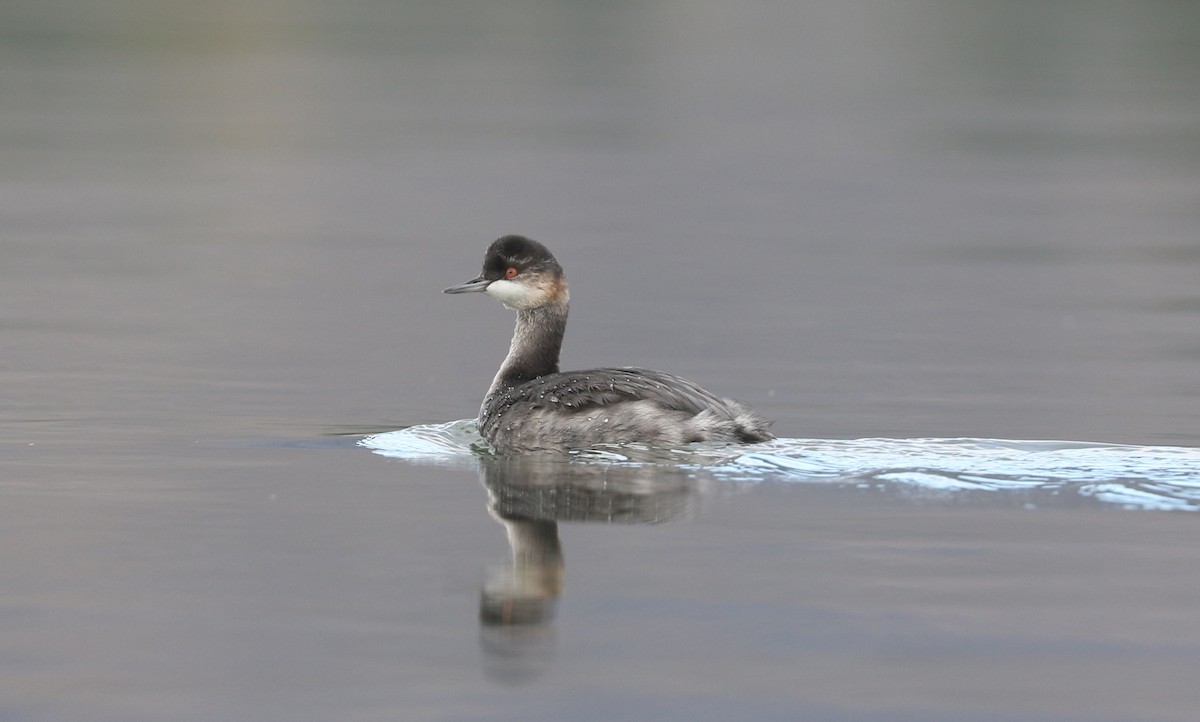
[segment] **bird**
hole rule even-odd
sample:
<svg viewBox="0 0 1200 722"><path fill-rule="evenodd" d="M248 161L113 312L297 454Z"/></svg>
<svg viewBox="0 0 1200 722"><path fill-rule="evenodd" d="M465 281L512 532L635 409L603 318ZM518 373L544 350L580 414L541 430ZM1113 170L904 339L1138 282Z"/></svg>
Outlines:
<svg viewBox="0 0 1200 722"><path fill-rule="evenodd" d="M444 289L445 294L485 293L518 313L509 349L482 402L476 422L481 436L499 453L578 450L613 444L640 444L676 448L694 442L757 443L775 438L769 431L770 423L739 402L715 396L694 382L666 372L634 367L613 367L561 372L558 365L569 309L568 283L562 267L546 246L521 235L506 235L489 244L480 274L470 281Z"/></svg>

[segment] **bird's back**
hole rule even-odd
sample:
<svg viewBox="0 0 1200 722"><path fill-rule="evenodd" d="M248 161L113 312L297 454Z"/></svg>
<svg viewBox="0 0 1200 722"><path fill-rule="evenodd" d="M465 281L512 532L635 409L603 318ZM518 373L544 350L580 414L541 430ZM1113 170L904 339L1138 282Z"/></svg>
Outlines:
<svg viewBox="0 0 1200 722"><path fill-rule="evenodd" d="M770 424L736 401L721 399L686 379L659 371L636 368L603 368L544 375L519 385L498 390L485 400L478 420L481 433L497 450L572 449L604 444L637 443L677 446L697 441L721 441L751 443L773 438L767 429Z"/></svg>

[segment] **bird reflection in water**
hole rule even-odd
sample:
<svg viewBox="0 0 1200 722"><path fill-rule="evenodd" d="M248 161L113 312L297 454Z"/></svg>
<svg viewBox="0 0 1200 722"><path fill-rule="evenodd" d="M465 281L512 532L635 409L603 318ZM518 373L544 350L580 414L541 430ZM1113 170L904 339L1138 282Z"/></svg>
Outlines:
<svg viewBox="0 0 1200 722"><path fill-rule="evenodd" d="M553 634L550 624L565 583L565 562L558 531L558 522L591 522L623 524L652 524L693 516L700 507L696 482L684 468L656 464L634 465L550 454L481 457L481 477L489 495L489 513L505 527L512 554L508 562L490 569L481 593L480 612L484 647L491 676L511 683L539 675L552 649Z"/></svg>

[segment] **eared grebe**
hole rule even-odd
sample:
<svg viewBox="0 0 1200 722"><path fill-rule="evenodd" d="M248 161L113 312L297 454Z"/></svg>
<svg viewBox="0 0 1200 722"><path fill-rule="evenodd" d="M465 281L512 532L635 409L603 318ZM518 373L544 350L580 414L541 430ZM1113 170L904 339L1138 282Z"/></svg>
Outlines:
<svg viewBox="0 0 1200 722"><path fill-rule="evenodd" d="M640 443L675 446L697 441L717 441L751 443L772 439L767 422L738 402L717 397L690 381L664 372L635 368L605 368L559 373L558 361L568 315L569 293L563 269L545 246L522 236L509 235L494 241L486 252L481 275L471 281L445 289L443 293L485 292L519 313L510 348L482 403L478 419L479 431L497 451L564 450L613 443Z"/></svg>

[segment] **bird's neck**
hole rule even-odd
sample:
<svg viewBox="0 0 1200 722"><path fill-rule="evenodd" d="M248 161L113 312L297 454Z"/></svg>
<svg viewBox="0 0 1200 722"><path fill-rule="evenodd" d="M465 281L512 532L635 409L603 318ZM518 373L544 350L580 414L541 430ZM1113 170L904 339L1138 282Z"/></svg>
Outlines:
<svg viewBox="0 0 1200 722"><path fill-rule="evenodd" d="M531 309L519 311L514 332L508 353L489 389L488 396L507 388L515 387L538 377L558 372L560 351L568 314L568 303L563 301Z"/></svg>

